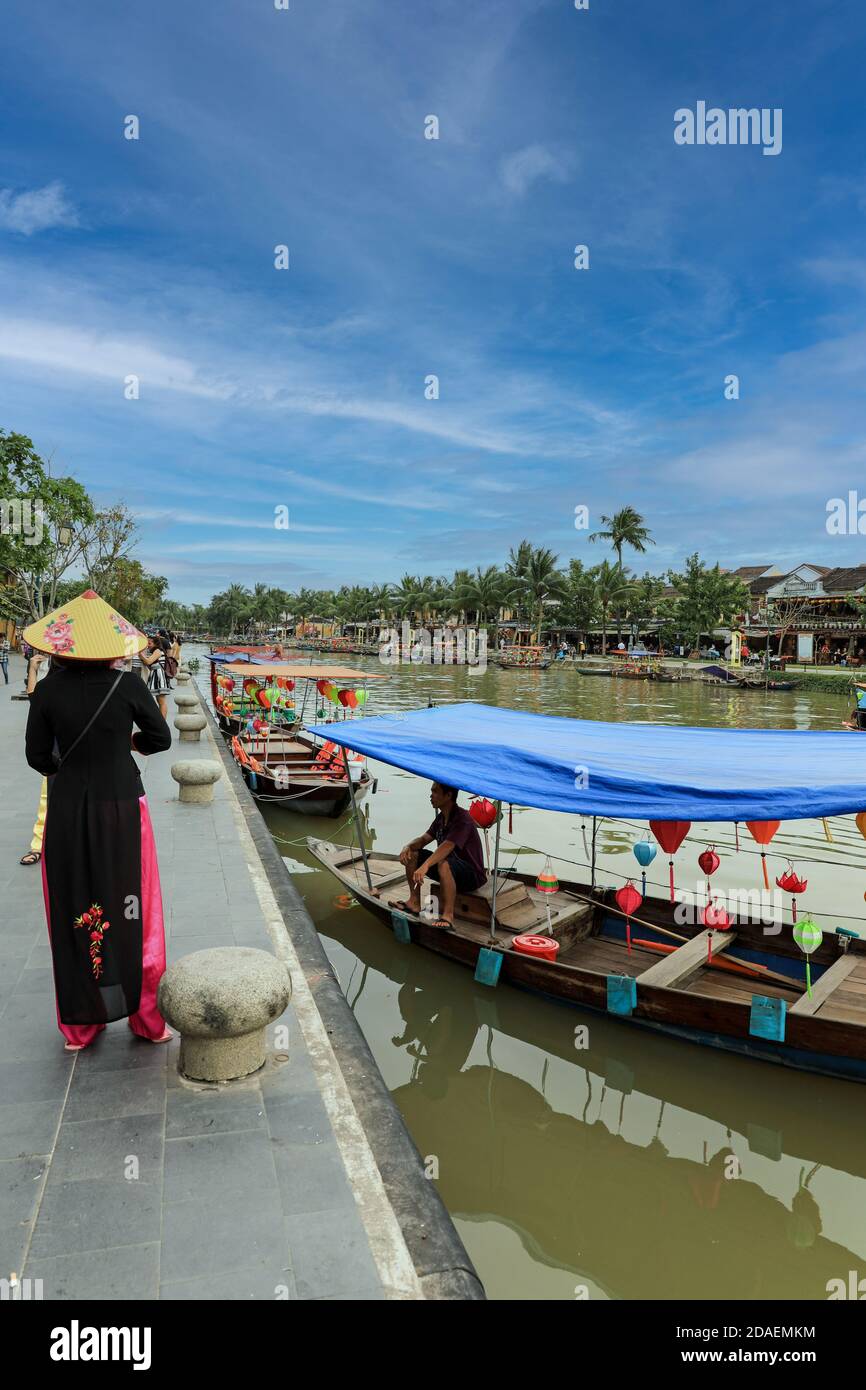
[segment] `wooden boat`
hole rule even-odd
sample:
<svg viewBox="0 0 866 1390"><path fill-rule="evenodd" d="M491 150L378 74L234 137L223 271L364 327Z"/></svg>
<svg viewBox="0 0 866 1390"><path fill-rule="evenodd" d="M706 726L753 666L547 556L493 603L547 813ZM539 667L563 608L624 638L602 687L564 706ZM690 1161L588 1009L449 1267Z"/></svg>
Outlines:
<svg viewBox="0 0 866 1390"><path fill-rule="evenodd" d="M243 688L249 680L273 689L275 680L293 683L291 707L274 706L267 711L253 703L236 710L218 696L214 708L222 732L232 740L232 752L254 796L309 816L338 816L346 810L354 793L356 801L364 798L374 781L361 760L350 755L348 776L341 749L333 748L340 757L324 757L324 748L330 727L345 729L347 707L327 703L329 709L339 710L343 717L322 725L322 737L312 737L298 733L305 706L324 698L315 686L325 681L345 689L366 688L368 681L388 678L336 665L287 664L267 662L255 665L241 662L224 664L220 671Z"/></svg>
<svg viewBox="0 0 866 1390"><path fill-rule="evenodd" d="M435 927L427 916L397 910L408 889L398 856L309 839L309 851L356 898L400 937L486 975L498 958L498 980L678 1038L825 1075L866 1080L866 941L848 931L826 932L810 957L812 986L807 990L803 956L788 927L739 913L732 928L709 932L699 923L680 926L675 903L647 896L630 920L631 949L614 893L580 881L562 882L556 894L541 894L528 874L497 875L494 922L492 881L474 894L458 894L453 931ZM473 772L471 791L501 801L501 783L522 804L589 815L613 814L612 796L620 797L622 816L653 816L669 796L673 821L695 799L707 820L766 819L767 795L798 796L802 817L851 811L866 803L866 777L852 766L843 734L673 728L569 720L469 704L444 707L368 722L353 743L361 752L446 782L450 742ZM514 939L525 933L541 934L557 943L555 960L524 953ZM576 749L591 767L588 790L568 788L560 769L576 763ZM645 793L636 782L635 764L644 759L649 739L656 743ZM758 787L737 789L736 774L747 775L756 766ZM804 777L803 760L815 771ZM543 754L549 732L551 753Z"/></svg>
<svg viewBox="0 0 866 1390"><path fill-rule="evenodd" d="M547 670L551 663L551 657L544 646L521 646L515 645L501 650L498 657L498 664L505 669L530 669Z"/></svg>
<svg viewBox="0 0 866 1390"><path fill-rule="evenodd" d="M672 905L647 898L632 924L632 937L666 946L673 944L665 931L682 939L671 955L636 944L628 952L623 920L610 891L594 893L586 883L566 882L552 897L536 892L530 875L513 873L497 882L496 951L502 955L500 980L582 1007L608 1012L608 980L626 977L636 981L636 1003L627 1020L678 1037L786 1065L866 1081L866 942L855 940L841 950L843 938L827 937L812 958L813 993L806 995L799 949L782 935L768 953L764 923L739 918L735 932L713 932L712 965L707 965L709 933L705 929L676 926ZM393 931L394 904L407 896L406 876L398 856L376 852L368 858L374 889L368 889L360 851L313 838L307 841L311 853L357 899ZM482 947L490 948L490 903L493 889L489 883L475 895L459 895L453 933L432 926L424 917L405 914L411 941L474 970ZM786 1000L786 1041L781 1044L749 1035L751 1000L754 994ZM555 962L521 954L512 947L516 934L536 932L555 939L560 948ZM728 963L743 963L755 973L727 972L718 967L727 958Z"/></svg>
<svg viewBox="0 0 866 1390"><path fill-rule="evenodd" d="M588 677L598 676L609 677L613 675L613 668L600 668L586 667L578 664L575 668L580 676Z"/></svg>
<svg viewBox="0 0 866 1390"><path fill-rule="evenodd" d="M257 799L274 803L303 815L333 817L341 815L350 805L352 793L348 782L342 750L335 745L321 744L306 735L274 735L242 744L239 738L231 740L233 754L252 793ZM358 755L349 754L349 769L356 801L362 800L370 790L374 780Z"/></svg>
<svg viewBox="0 0 866 1390"><path fill-rule="evenodd" d="M796 688L797 681L772 679L768 681L756 674L744 674L719 665L712 665L701 669L700 680L704 683L717 686L724 686L731 689L748 690L790 691Z"/></svg>

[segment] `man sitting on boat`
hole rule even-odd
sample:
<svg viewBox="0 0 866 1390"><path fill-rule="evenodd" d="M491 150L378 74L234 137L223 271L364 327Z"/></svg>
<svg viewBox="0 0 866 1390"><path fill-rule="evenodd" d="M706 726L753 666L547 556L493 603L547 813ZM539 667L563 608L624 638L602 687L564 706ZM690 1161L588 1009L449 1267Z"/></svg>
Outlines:
<svg viewBox="0 0 866 1390"><path fill-rule="evenodd" d="M454 788L434 781L429 798L437 814L428 830L408 843L398 857L405 868L410 891L409 899L395 905L399 909L418 915L421 910L421 891L424 879L428 877L439 885L439 915L432 924L446 930L452 929L457 892L472 892L483 885L486 879L481 841L477 827L468 812L457 804L458 791ZM434 839L437 847L423 862L419 863L420 852Z"/></svg>

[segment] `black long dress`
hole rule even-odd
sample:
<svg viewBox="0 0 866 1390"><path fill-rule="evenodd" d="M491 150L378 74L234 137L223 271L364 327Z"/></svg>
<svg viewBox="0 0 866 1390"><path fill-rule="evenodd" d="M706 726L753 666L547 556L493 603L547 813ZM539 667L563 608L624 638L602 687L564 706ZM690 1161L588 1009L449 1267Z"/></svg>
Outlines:
<svg viewBox="0 0 866 1390"><path fill-rule="evenodd" d="M134 724L136 752L150 755L171 747L171 732L139 676L124 672L106 707L58 771L52 753L70 749L118 676L110 667L72 664L51 671L32 694L26 734L26 755L29 765L50 779L44 846L46 901L59 1019L69 1025L100 1025L138 1011L142 985L142 785L131 751Z"/></svg>

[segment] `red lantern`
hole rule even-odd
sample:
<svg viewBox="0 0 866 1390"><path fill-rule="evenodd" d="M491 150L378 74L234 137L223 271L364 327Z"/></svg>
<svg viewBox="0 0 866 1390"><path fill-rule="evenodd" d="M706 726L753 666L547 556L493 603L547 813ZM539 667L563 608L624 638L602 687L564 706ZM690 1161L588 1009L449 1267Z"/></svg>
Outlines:
<svg viewBox="0 0 866 1390"><path fill-rule="evenodd" d="M616 891L615 898L618 906L626 917L627 951L631 952L630 918L640 907L643 901L642 895L637 889L633 882L629 879L622 888Z"/></svg>
<svg viewBox="0 0 866 1390"><path fill-rule="evenodd" d="M793 866L789 864L788 870L780 877L776 878L776 885L784 891L793 895L803 893L807 887L808 881L799 878L793 869ZM795 925L797 920L796 897L792 896L792 920Z"/></svg>
<svg viewBox="0 0 866 1390"><path fill-rule="evenodd" d="M487 829L495 823L497 816L496 806L490 800L483 798L477 798L471 802L468 808L470 815L477 826L482 829Z"/></svg>
<svg viewBox="0 0 866 1390"><path fill-rule="evenodd" d="M323 678L316 681L316 686L317 690L321 695L325 695L330 683L327 679Z"/></svg>
<svg viewBox="0 0 866 1390"><path fill-rule="evenodd" d="M700 854L698 860L699 866L707 879L707 897L710 898L710 885L709 880L711 876L718 868L720 864L720 858L712 846Z"/></svg>
<svg viewBox="0 0 866 1390"><path fill-rule="evenodd" d="M669 856L670 901L674 903L674 875L673 856L686 836L692 822L682 821L658 821L650 820L649 825L650 829L662 848Z"/></svg>
<svg viewBox="0 0 866 1390"><path fill-rule="evenodd" d="M746 825L754 840L762 846L769 844L782 823L778 820L773 821L747 821ZM766 862L766 854L762 847L761 853L762 867L765 887L768 891L770 886Z"/></svg>
<svg viewBox="0 0 866 1390"><path fill-rule="evenodd" d="M346 691L347 703L350 708L357 708L358 704L357 694L354 689L349 689Z"/></svg>
<svg viewBox="0 0 866 1390"><path fill-rule="evenodd" d="M701 919L705 927L709 928L707 964L712 962L712 934L714 930L725 930L730 924L730 919L725 909L717 903L709 902L702 911Z"/></svg>
<svg viewBox="0 0 866 1390"><path fill-rule="evenodd" d="M345 689L340 689L337 693L339 703L345 708L348 704L348 691Z"/></svg>

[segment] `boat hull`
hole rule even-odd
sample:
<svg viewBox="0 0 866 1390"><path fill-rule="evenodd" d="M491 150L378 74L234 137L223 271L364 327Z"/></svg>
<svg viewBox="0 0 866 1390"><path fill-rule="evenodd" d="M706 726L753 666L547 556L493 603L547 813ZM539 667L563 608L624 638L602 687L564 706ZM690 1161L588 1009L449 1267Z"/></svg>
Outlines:
<svg viewBox="0 0 866 1390"><path fill-rule="evenodd" d="M745 993L742 1000L643 983L636 977L636 1002L631 1013L610 1012L607 972L524 955L511 949L509 933L499 931L496 948L503 956L498 980L558 1002L603 1013L615 1019L666 1034L679 1039L779 1065L843 1079L866 1080L866 1026L807 1014L786 1014L785 1041L779 1043L751 1033L752 996ZM453 931L442 931L420 917L404 914L411 942L475 971L484 941ZM393 929L392 906L368 891L360 872L360 861L353 863L351 874L330 861L347 848L312 839L307 842L313 856L389 929ZM763 923L744 921L738 925L737 951L743 949L757 961L772 961L771 969L781 964L792 983L798 982L799 952L791 940L779 938L772 953L755 948L762 939ZM597 917L594 933L606 941L622 937L622 918L611 911L610 893L592 895L588 885L561 883L562 889L591 897ZM688 932L675 924L672 906L662 900L646 898L640 912L648 930ZM812 962L827 967L835 960L836 943L826 940ZM848 948L866 959L866 943L858 942ZM762 997L763 980L754 979L755 996ZM376 854L377 861L392 860L399 872L397 857ZM526 883L533 882L530 875L512 874Z"/></svg>

